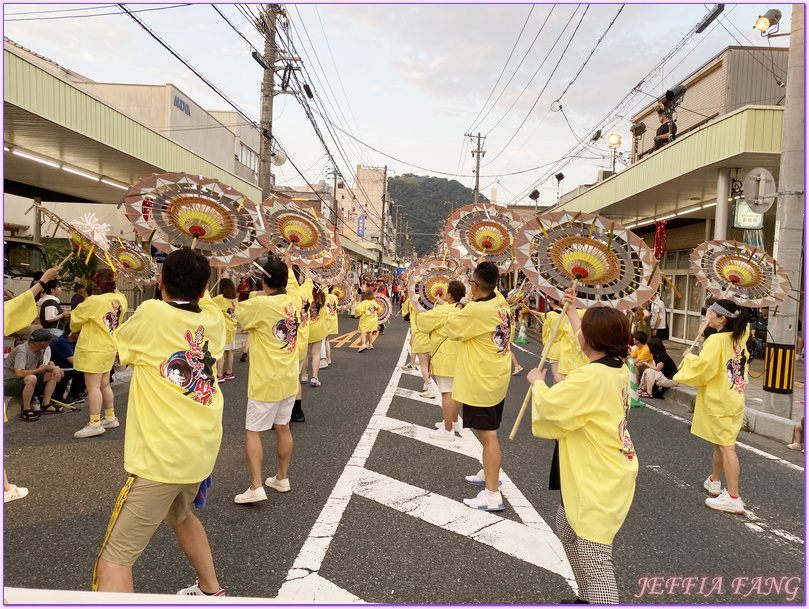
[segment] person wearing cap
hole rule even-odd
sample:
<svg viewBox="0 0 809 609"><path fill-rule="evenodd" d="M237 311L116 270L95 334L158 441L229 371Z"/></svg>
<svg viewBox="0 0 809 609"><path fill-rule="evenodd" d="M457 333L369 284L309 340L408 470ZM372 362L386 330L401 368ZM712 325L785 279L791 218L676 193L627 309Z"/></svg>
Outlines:
<svg viewBox="0 0 809 609"><path fill-rule="evenodd" d="M45 350L49 347L52 335L48 330L40 328L32 333L27 342L15 347L6 358L4 364L4 395L9 396L21 396L23 403L20 417L25 421L37 421L40 416L31 409L33 395L43 394L42 412L47 414L61 412L64 408L51 403L51 398L57 383L65 373L52 362L45 363Z"/></svg>
<svg viewBox="0 0 809 609"><path fill-rule="evenodd" d="M675 122L670 119L662 109L658 109L658 115L661 126L658 128L654 137L654 149L655 151L661 148L675 139L677 128Z"/></svg>

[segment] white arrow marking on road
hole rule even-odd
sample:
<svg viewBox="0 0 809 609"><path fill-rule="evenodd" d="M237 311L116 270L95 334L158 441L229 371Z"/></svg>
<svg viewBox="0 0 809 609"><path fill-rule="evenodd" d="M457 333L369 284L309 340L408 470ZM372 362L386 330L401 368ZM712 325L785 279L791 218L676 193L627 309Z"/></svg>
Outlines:
<svg viewBox="0 0 809 609"><path fill-rule="evenodd" d="M352 495L356 493L450 531L463 535L564 577L575 593L577 589L572 571L560 542L547 524L505 474L501 472L504 495L523 522L519 523L485 512L471 510L456 501L366 470L365 465L381 429L390 431L449 450L463 453L480 461L482 447L467 429L459 442L436 444L427 437L429 430L387 417L387 412L397 391L403 365L408 355L407 336L397 365L370 421L288 574L276 600L322 603L347 602L364 602L356 596L317 575Z"/></svg>

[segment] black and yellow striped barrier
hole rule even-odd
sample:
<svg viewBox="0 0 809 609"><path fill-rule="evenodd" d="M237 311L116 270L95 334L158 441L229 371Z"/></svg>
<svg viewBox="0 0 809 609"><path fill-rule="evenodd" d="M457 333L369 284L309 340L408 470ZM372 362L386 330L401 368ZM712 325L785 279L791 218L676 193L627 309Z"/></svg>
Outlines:
<svg viewBox="0 0 809 609"><path fill-rule="evenodd" d="M765 354L765 369L763 379L763 389L774 393L789 394L793 393L795 357L795 346L791 345L767 343Z"/></svg>

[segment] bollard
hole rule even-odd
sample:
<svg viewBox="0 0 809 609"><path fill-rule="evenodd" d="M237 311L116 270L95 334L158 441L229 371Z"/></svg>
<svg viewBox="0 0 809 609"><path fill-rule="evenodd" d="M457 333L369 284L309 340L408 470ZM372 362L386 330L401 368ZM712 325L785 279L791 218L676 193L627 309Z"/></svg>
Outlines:
<svg viewBox="0 0 809 609"><path fill-rule="evenodd" d="M629 371L630 383L630 395L629 399L630 403L630 407L644 407L647 405L639 400L638 389L638 384L635 363L635 359L630 355L627 359L627 367Z"/></svg>

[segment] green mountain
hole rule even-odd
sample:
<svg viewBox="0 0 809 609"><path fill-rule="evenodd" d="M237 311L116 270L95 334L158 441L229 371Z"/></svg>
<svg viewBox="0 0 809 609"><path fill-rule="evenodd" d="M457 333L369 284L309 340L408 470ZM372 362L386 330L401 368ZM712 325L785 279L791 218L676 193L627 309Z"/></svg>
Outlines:
<svg viewBox="0 0 809 609"><path fill-rule="evenodd" d="M454 209L470 204L474 201L474 191L455 180L409 174L388 179L388 192L394 205L401 205L398 209L400 214L399 223L402 244L407 237L407 231L409 227L410 242L420 257L438 250L437 243L440 238L443 243L444 228L448 217ZM479 202L490 202L486 197L479 195Z"/></svg>

